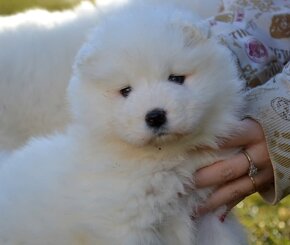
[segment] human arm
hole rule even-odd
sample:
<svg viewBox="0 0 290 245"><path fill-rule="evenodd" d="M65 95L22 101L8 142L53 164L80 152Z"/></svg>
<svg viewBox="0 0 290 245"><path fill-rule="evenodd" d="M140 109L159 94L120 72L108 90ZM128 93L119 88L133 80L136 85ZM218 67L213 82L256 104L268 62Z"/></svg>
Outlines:
<svg viewBox="0 0 290 245"><path fill-rule="evenodd" d="M220 147L234 147L239 146L244 148L251 157L258 170L258 175L254 177L256 188L265 200L271 204L275 204L290 193L290 136L290 113L286 102L290 100L290 63L287 64L281 74L279 74L263 85L251 90L247 93L247 97L248 104L246 116L252 118L241 121L241 132ZM247 196L253 193L253 183L247 174L248 172L249 163L244 154L240 153L227 160L218 162L210 166L199 170L195 176L197 188L209 187L214 185L219 187L198 211L199 215L215 209L225 204L229 210Z"/></svg>

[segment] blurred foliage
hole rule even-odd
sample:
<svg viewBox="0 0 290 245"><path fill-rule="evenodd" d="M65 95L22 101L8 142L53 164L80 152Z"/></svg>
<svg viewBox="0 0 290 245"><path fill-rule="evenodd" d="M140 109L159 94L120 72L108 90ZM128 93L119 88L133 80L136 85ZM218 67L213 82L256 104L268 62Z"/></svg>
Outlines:
<svg viewBox="0 0 290 245"><path fill-rule="evenodd" d="M251 245L290 245L290 196L274 207L267 204L257 195L253 195L249 198L248 198L237 205L235 211L243 224L247 227L249 234ZM73 7L78 4L82 0L0 0L0 15L9 15L31 8L45 8L49 10L61 10Z"/></svg>
<svg viewBox="0 0 290 245"><path fill-rule="evenodd" d="M246 226L248 231L251 245L290 245L290 196L281 201L282 202L275 206L268 205L262 200L260 196L256 194L239 203L236 208L235 211L237 215L240 219L242 223Z"/></svg>
<svg viewBox="0 0 290 245"><path fill-rule="evenodd" d="M81 0L0 0L0 15L8 15L12 14L32 8L44 8L50 10L61 10L73 7L74 6L81 2Z"/></svg>

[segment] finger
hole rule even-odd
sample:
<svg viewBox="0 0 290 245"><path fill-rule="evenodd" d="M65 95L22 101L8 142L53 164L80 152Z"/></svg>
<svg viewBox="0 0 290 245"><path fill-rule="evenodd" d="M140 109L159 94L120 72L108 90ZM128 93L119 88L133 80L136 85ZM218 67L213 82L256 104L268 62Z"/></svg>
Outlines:
<svg viewBox="0 0 290 245"><path fill-rule="evenodd" d="M246 149L246 151L257 168L265 168L269 166L269 164L265 164L265 163L269 163L271 164L270 158L266 142L262 142L264 143L257 144L250 147Z"/></svg>
<svg viewBox="0 0 290 245"><path fill-rule="evenodd" d="M238 204L244 199L248 196L244 196L235 201L231 202L227 204L226 210L219 218L220 222L222 222L223 223L227 216L230 211ZM273 188L273 182L274 180L272 175L271 177L271 171L268 171L263 173L267 175L268 176L264 176L265 178L264 182L265 181L267 184L262 185L264 186L259 187L259 192L261 192L269 190L271 188ZM272 179L273 181L270 180Z"/></svg>
<svg viewBox="0 0 290 245"><path fill-rule="evenodd" d="M222 140L220 144L219 144L221 148L229 148L247 145L259 141L264 138L264 133L262 127L255 121L251 119L246 119L242 121L241 120L236 132L228 139L226 139Z"/></svg>
<svg viewBox="0 0 290 245"><path fill-rule="evenodd" d="M221 187L214 192L206 202L203 206L199 207L197 211L199 217L207 213L213 211L219 207L234 202L243 198L248 195L252 194L253 192L253 185L248 176L246 176L234 182L233 182L229 185L228 185Z"/></svg>
<svg viewBox="0 0 290 245"><path fill-rule="evenodd" d="M255 183L255 188L251 180L247 175L243 177L233 181L228 184L221 187L214 192L209 198L203 206L198 209L198 214L201 215L214 210L223 205L227 205L234 202L239 201L247 196L252 194L262 188L266 184L272 182L273 177L270 170L266 169L268 170L261 171L258 175L254 177Z"/></svg>
<svg viewBox="0 0 290 245"><path fill-rule="evenodd" d="M246 197L241 197L241 198L235 201L231 202L228 204L227 205L226 211L220 216L219 217L220 222L223 223L225 220L227 216L233 208L245 198Z"/></svg>
<svg viewBox="0 0 290 245"><path fill-rule="evenodd" d="M249 166L249 162L244 153L241 152L231 158L221 161L215 163L207 167L200 169L196 172L194 177L195 179L195 186L198 188L203 188L213 186L218 186L244 175L248 172ZM255 159L262 158L262 161L251 159L254 161L255 165L258 169L262 169L266 167L264 167L264 156L260 156L257 152L258 157ZM257 153L250 153L253 151L247 150L247 151L250 156Z"/></svg>

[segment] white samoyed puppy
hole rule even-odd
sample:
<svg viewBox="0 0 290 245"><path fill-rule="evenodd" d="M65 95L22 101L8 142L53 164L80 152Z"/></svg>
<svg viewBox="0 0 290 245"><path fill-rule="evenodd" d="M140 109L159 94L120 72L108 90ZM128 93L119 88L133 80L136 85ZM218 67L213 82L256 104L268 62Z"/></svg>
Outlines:
<svg viewBox="0 0 290 245"><path fill-rule="evenodd" d="M1 163L0 178L0 245L194 245L247 245L242 229L231 215L221 224L216 213L211 213L198 220L191 220L192 209L202 204L210 190L194 190L193 171L230 153L217 153L212 150L198 151L199 146L216 147L219 139L229 137L233 128L237 127L242 106L241 90L244 84L239 80L230 52L214 39L208 38L208 28L199 22L192 12L183 7L168 3L154 4L140 3L129 4L100 22L78 54L68 93L73 118L65 133L35 139Z"/></svg>
<svg viewBox="0 0 290 245"><path fill-rule="evenodd" d="M66 90L71 74L71 69L75 55L83 43L91 28L98 24L98 20L103 15L114 10L118 5L127 0L98 0L96 5L85 1L74 9L60 12L50 12L43 10L33 10L7 17L0 17L0 45L1 49L0 56L0 156L1 159L1 151L10 151L25 144L30 137L42 136L54 132L55 130L62 131L70 121L68 110L65 98ZM204 16L214 15L217 11L219 0L207 0L212 4L201 3L196 0L169 0L186 4L188 8L195 9ZM159 0L152 0L153 3Z"/></svg>

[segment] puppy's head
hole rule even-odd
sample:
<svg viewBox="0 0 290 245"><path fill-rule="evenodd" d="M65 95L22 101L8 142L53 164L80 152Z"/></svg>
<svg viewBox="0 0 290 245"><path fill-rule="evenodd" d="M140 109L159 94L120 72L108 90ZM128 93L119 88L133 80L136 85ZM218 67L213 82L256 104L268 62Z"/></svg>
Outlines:
<svg viewBox="0 0 290 245"><path fill-rule="evenodd" d="M156 6L139 5L127 8L102 21L93 32L87 43L83 46L77 57L74 75L70 87L70 98L76 121L84 125L94 135L100 135L134 145L162 144L166 145L177 142L188 142L192 145L213 144L217 136L225 136L228 132L229 127L236 119L236 113L240 100L237 95L241 85L237 78L236 71L228 51L214 40L208 38L208 28L204 25L196 24L197 20L192 13L185 10L177 10L166 5Z"/></svg>

